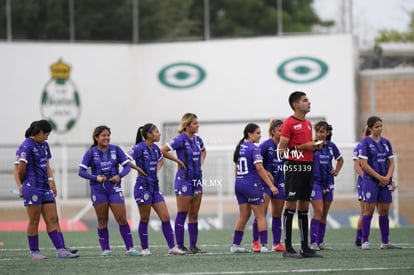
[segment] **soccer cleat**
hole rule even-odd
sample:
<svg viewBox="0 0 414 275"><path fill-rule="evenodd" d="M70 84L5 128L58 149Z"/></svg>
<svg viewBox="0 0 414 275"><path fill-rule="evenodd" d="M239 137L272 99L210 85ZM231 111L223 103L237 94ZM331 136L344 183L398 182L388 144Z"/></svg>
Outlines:
<svg viewBox="0 0 414 275"><path fill-rule="evenodd" d="M141 256L141 253L137 250L133 248L130 248L130 249L126 251L126 255L129 256Z"/></svg>
<svg viewBox="0 0 414 275"><path fill-rule="evenodd" d="M308 248L304 250L300 250L300 255L305 258L319 258L323 257L323 256L317 253L313 250L309 248Z"/></svg>
<svg viewBox="0 0 414 275"><path fill-rule="evenodd" d="M101 256L106 257L112 256L111 250L104 250L101 254Z"/></svg>
<svg viewBox="0 0 414 275"><path fill-rule="evenodd" d="M252 244L252 248L253 252L254 252L258 253L261 252L261 247L259 241L257 240L258 241L254 241Z"/></svg>
<svg viewBox="0 0 414 275"><path fill-rule="evenodd" d="M69 251L69 252L74 254L78 252L78 249L69 248L65 247L64 249L67 251Z"/></svg>
<svg viewBox="0 0 414 275"><path fill-rule="evenodd" d="M65 249L58 249L56 253L56 258L62 259L66 259L77 258L81 255L74 253L72 253L70 252Z"/></svg>
<svg viewBox="0 0 414 275"><path fill-rule="evenodd" d="M183 246L177 246L178 248L187 254L191 254L192 252L189 251L187 247Z"/></svg>
<svg viewBox="0 0 414 275"><path fill-rule="evenodd" d="M30 255L31 259L36 260L40 260L47 259L47 257L43 255L38 251L30 251Z"/></svg>
<svg viewBox="0 0 414 275"><path fill-rule="evenodd" d="M260 249L260 253L268 253L269 252L268 248L264 245L262 245Z"/></svg>
<svg viewBox="0 0 414 275"><path fill-rule="evenodd" d="M325 243L320 243L318 246L320 250L333 250L333 248L325 245Z"/></svg>
<svg viewBox="0 0 414 275"><path fill-rule="evenodd" d="M364 242L363 244L362 242L361 249L364 250L369 250L370 249L370 245L369 242Z"/></svg>
<svg viewBox="0 0 414 275"><path fill-rule="evenodd" d="M188 253L184 251L179 248L180 247L174 246L173 248L169 249L168 254L171 255L184 255Z"/></svg>
<svg viewBox="0 0 414 275"><path fill-rule="evenodd" d="M402 249L402 248L398 246L391 243L386 243L388 244L381 243L380 248L383 249Z"/></svg>
<svg viewBox="0 0 414 275"><path fill-rule="evenodd" d="M283 253L283 257L286 258L302 258L302 256L297 253L293 248L286 248L284 252Z"/></svg>
<svg viewBox="0 0 414 275"><path fill-rule="evenodd" d="M196 246L190 248L191 253L196 254L203 254L207 252L202 250Z"/></svg>
<svg viewBox="0 0 414 275"><path fill-rule="evenodd" d="M249 253L250 251L246 249L239 246L240 245L235 245L233 244L230 248L230 252L235 254L240 253Z"/></svg>
<svg viewBox="0 0 414 275"><path fill-rule="evenodd" d="M361 248L362 243L360 239L355 241L355 245L357 248Z"/></svg>
<svg viewBox="0 0 414 275"><path fill-rule="evenodd" d="M151 256L152 254L148 248L144 249L141 251L142 256Z"/></svg>
<svg viewBox="0 0 414 275"><path fill-rule="evenodd" d="M320 249L320 248L317 243L311 243L310 245L310 249L315 251L319 251Z"/></svg>
<svg viewBox="0 0 414 275"><path fill-rule="evenodd" d="M279 244L273 246L272 250L278 252L282 252L286 250L283 244L279 243Z"/></svg>

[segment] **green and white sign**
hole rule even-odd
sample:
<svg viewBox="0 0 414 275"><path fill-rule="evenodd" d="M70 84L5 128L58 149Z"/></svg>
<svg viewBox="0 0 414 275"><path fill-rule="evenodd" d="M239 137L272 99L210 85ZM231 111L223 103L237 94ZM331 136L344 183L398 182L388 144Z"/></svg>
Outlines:
<svg viewBox="0 0 414 275"><path fill-rule="evenodd" d="M164 85L171 88L180 89L184 89L193 87L201 83L205 79L206 75L205 70L196 64L188 63L182 62L184 63L177 63L171 64L165 67L159 72L158 77L160 82Z"/></svg>
<svg viewBox="0 0 414 275"><path fill-rule="evenodd" d="M326 63L319 59L312 57L304 56L289 59L283 62L277 69L277 73L283 80L294 83L308 83L316 81L322 78L326 75L328 71L328 67Z"/></svg>

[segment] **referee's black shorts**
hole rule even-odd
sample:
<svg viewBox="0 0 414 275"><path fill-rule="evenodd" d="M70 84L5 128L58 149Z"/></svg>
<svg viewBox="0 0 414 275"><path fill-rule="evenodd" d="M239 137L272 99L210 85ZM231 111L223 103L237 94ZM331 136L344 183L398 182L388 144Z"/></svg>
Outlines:
<svg viewBox="0 0 414 275"><path fill-rule="evenodd" d="M313 162L308 162L292 161L290 160L285 162L284 166L285 178L285 200L290 201L298 201L296 200L310 201L312 191L313 187L314 176L313 169Z"/></svg>

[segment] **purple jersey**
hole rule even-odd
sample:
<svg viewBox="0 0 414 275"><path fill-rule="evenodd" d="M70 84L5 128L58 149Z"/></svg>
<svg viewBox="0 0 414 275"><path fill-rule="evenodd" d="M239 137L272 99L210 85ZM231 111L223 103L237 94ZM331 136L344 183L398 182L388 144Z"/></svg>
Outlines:
<svg viewBox="0 0 414 275"><path fill-rule="evenodd" d="M253 185L261 182L261 179L257 172L255 164L259 162L263 162L263 158L260 152L260 148L254 144L250 142L245 142L240 145L239 153L239 157L236 164L237 168L236 180L236 184L248 184Z"/></svg>
<svg viewBox="0 0 414 275"><path fill-rule="evenodd" d="M389 166L389 159L393 158L394 156L391 144L386 138L380 137L380 140L378 142L374 141L371 137L367 136L361 142L361 147L359 151L359 158L367 159L368 163L372 169L382 176L386 176ZM377 181L376 179L364 171L364 175L363 176L364 180L368 180Z"/></svg>
<svg viewBox="0 0 414 275"><path fill-rule="evenodd" d="M263 165L266 170L272 173L272 174L274 178L274 185L277 186L282 183L284 182L284 174L283 167L285 160L286 159L278 157L276 152L277 148L277 144L272 140L274 139L269 139L261 143L259 147L261 151L261 155L263 156Z"/></svg>
<svg viewBox="0 0 414 275"><path fill-rule="evenodd" d="M47 169L47 163L51 156L50 147L46 141L40 144L35 142L32 138L26 138L21 145L17 151L19 154L18 162L23 161L27 164L25 177L22 182L23 185L29 183L33 186L42 189L49 189Z"/></svg>
<svg viewBox="0 0 414 275"><path fill-rule="evenodd" d="M103 151L99 150L96 146L91 147L85 154L80 165L80 169L84 169L87 170L90 166L91 170L89 175L87 178L91 180L91 184L99 182L96 179L97 175L104 175L108 180L116 175L120 175L119 170L119 165L125 166L130 160L122 149L118 146L110 144L107 150Z"/></svg>
<svg viewBox="0 0 414 275"><path fill-rule="evenodd" d="M332 159L339 160L342 156L337 147L334 143L328 140L323 146L322 149L314 152L314 181L320 185L330 187L328 188L333 189L334 179L332 172L333 168L332 163Z"/></svg>
<svg viewBox="0 0 414 275"><path fill-rule="evenodd" d="M202 180L201 159L201 152L205 149L204 144L201 138L196 134L191 140L185 133L181 133L172 140L166 144L171 150L175 150L178 158L184 163L187 169L186 170L181 168L177 172L176 179L180 178L192 183L196 180Z"/></svg>
<svg viewBox="0 0 414 275"><path fill-rule="evenodd" d="M151 148L143 141L142 141L130 149L128 153L135 161L136 165L144 171L146 175L139 175L136 180L136 185L143 186L147 189L158 189L158 181L157 170L159 161L163 158L163 156L159 148L156 144L153 144Z"/></svg>

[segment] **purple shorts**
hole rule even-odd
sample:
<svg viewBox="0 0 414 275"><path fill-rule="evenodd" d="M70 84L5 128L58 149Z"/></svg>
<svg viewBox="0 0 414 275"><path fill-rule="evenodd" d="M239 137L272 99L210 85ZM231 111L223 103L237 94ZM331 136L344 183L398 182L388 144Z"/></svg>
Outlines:
<svg viewBox="0 0 414 275"><path fill-rule="evenodd" d="M236 183L235 186L235 194L239 205L246 203L248 203L254 205L258 205L264 202L264 192L263 187L260 183L256 183L252 185L250 184L240 184Z"/></svg>
<svg viewBox="0 0 414 275"><path fill-rule="evenodd" d="M271 199L285 200L285 195L284 182L277 184L276 187L278 190L279 191L277 195L273 195L273 194L268 186L264 183L262 183L263 185L264 193L268 195Z"/></svg>
<svg viewBox="0 0 414 275"><path fill-rule="evenodd" d="M378 182L379 181L368 180L364 179L362 188L363 190L363 197L365 202L368 203L392 203L392 182L390 179L390 182L384 187L379 187Z"/></svg>
<svg viewBox="0 0 414 275"><path fill-rule="evenodd" d="M42 189L32 186L29 184L23 184L22 186L22 190L24 202L24 206L33 205L37 206L46 203L56 203L55 198L53 192L49 189Z"/></svg>
<svg viewBox="0 0 414 275"><path fill-rule="evenodd" d="M313 185L313 189L311 195L311 200L322 200L326 201L331 202L333 201L333 197L334 193L333 185L329 186L323 186L317 183L314 183Z"/></svg>
<svg viewBox="0 0 414 275"><path fill-rule="evenodd" d="M104 183L91 184L90 186L91 194L90 193L92 204L96 205L104 203L108 203L123 204L125 200L124 199L123 191L120 183L113 184L112 182L106 182Z"/></svg>
<svg viewBox="0 0 414 275"><path fill-rule="evenodd" d="M165 201L165 200L162 193L158 190L151 191L146 189L141 186L136 186L134 190L134 197L137 204L137 205L144 204L148 204L150 205Z"/></svg>
<svg viewBox="0 0 414 275"><path fill-rule="evenodd" d="M197 195L202 194L203 189L202 186L202 179L189 181L177 177L174 184L175 195L190 196L196 197Z"/></svg>

